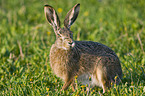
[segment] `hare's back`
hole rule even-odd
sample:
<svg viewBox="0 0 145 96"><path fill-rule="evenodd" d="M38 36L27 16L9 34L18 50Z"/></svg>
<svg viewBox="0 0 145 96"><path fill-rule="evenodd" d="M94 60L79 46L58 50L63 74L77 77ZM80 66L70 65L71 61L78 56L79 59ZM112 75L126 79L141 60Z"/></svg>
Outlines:
<svg viewBox="0 0 145 96"><path fill-rule="evenodd" d="M117 56L113 50L107 46L97 42L89 41L75 41L76 45L76 46L80 52L81 50L82 53L89 54L98 55L102 55L103 53L103 55L107 54L111 54L115 56Z"/></svg>

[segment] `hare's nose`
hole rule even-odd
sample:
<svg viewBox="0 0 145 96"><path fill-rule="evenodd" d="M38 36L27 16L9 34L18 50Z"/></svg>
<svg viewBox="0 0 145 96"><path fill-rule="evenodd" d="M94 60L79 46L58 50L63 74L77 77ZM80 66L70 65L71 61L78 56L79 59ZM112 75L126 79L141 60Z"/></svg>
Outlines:
<svg viewBox="0 0 145 96"><path fill-rule="evenodd" d="M70 45L74 44L72 43L74 42L69 42Z"/></svg>
<svg viewBox="0 0 145 96"><path fill-rule="evenodd" d="M73 41L68 43L71 47L73 47L75 46L75 44Z"/></svg>

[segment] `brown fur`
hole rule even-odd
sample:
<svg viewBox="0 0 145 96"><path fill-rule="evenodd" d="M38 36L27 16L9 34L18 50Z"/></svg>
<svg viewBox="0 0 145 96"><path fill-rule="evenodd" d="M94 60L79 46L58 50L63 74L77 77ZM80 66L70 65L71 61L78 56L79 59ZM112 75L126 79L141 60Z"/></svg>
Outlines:
<svg viewBox="0 0 145 96"><path fill-rule="evenodd" d="M97 42L87 41L75 41L74 42L72 33L69 28L71 26L78 16L79 4L76 4L69 12L66 17L64 21L65 28L64 26L63 30L58 23L57 25L57 21L59 23L60 22L58 17L55 11L51 6L47 5L45 7L45 14L48 21L53 27L56 34L56 41L52 46L50 52L50 64L52 69L57 76L63 79L65 83L64 84L62 88L62 90L66 90L70 85L71 84L73 86L74 76L78 75L78 77L84 74L84 76L88 74L93 77L92 78L92 83L91 81L90 85L95 86L95 85L99 86L103 88L104 93L108 86L109 88L111 82L115 82L114 78L116 77L114 76L118 76L116 83L120 83L119 82L122 77L122 71L119 59L115 53L114 51L113 51L108 47L104 45ZM74 86L73 88L72 86L73 92L74 90Z"/></svg>

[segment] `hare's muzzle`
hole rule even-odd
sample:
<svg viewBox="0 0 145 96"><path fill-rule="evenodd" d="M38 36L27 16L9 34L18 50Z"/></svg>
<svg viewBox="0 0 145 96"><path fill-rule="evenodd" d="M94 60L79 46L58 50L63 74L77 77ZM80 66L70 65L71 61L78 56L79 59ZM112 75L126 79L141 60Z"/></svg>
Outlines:
<svg viewBox="0 0 145 96"><path fill-rule="evenodd" d="M73 47L75 46L75 44L73 41L68 43L71 47Z"/></svg>
<svg viewBox="0 0 145 96"><path fill-rule="evenodd" d="M72 47L76 46L75 45L74 41L72 44Z"/></svg>

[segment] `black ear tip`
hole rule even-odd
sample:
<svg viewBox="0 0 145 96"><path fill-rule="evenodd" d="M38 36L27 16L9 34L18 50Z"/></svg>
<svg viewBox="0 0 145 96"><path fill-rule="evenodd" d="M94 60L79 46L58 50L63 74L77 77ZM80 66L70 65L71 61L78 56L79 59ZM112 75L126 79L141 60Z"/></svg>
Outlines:
<svg viewBox="0 0 145 96"><path fill-rule="evenodd" d="M46 4L46 5L43 6L45 7L50 6Z"/></svg>
<svg viewBox="0 0 145 96"><path fill-rule="evenodd" d="M48 7L52 8L53 7L47 4L45 5L44 6L44 7Z"/></svg>
<svg viewBox="0 0 145 96"><path fill-rule="evenodd" d="M80 3L77 3L79 4L75 4L78 6L80 6Z"/></svg>

